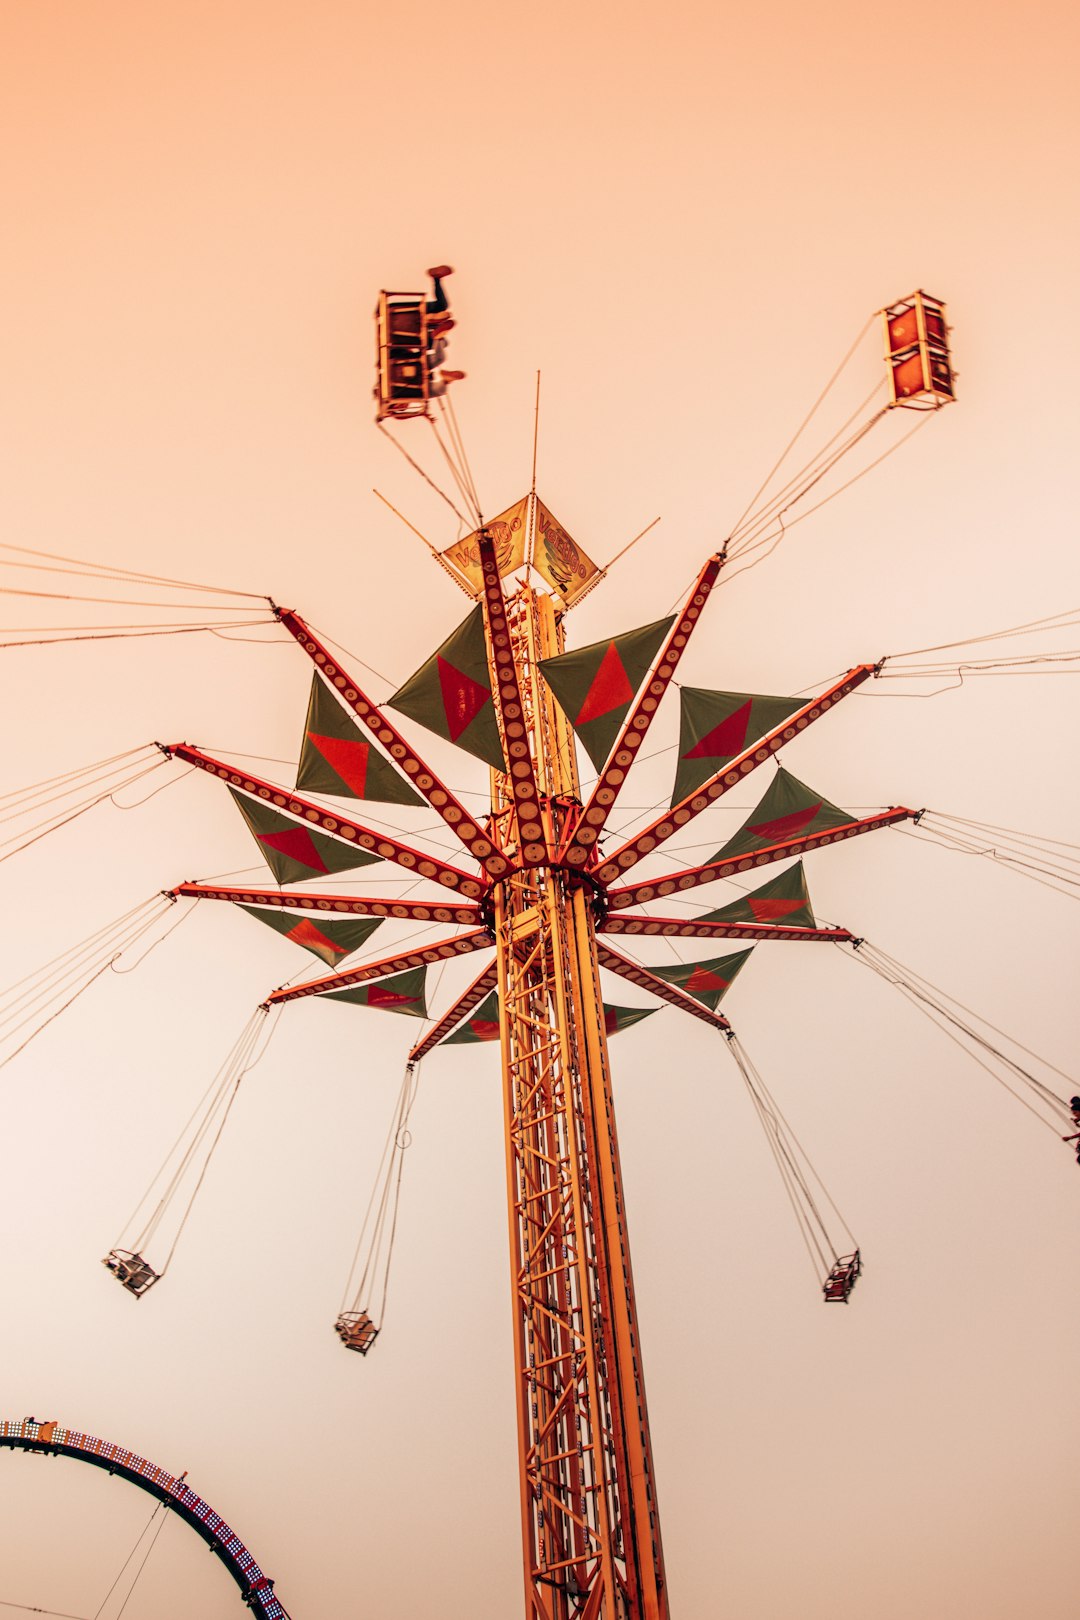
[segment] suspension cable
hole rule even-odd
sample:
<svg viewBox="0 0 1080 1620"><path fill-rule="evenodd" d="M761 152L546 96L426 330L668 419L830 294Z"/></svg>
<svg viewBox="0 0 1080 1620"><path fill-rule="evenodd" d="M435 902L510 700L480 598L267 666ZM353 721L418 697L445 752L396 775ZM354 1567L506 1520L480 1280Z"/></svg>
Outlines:
<svg viewBox="0 0 1080 1620"><path fill-rule="evenodd" d="M742 1075L794 1212L799 1230L816 1275L823 1269L827 1281L840 1261L840 1250L822 1212L821 1201L826 1202L849 1241L856 1256L859 1251L853 1233L760 1074L733 1031L727 1037L726 1044Z"/></svg>
<svg viewBox="0 0 1080 1620"><path fill-rule="evenodd" d="M368 1314L377 1330L384 1324L391 1262L395 1244L405 1155L411 1143L409 1120L418 1089L420 1064L407 1063L345 1285L340 1312ZM371 1316L377 1297L379 1314Z"/></svg>
<svg viewBox="0 0 1080 1620"><path fill-rule="evenodd" d="M1060 1123L1072 1120L1068 1104L1031 1071L980 1030L978 1024L1071 1085L1070 1076L988 1020L880 949L863 940L854 945L851 957L900 990L913 1005L954 1039L999 1085L1034 1114L1042 1125L1060 1135ZM1039 1108L1026 1099L1006 1075L1028 1092Z"/></svg>

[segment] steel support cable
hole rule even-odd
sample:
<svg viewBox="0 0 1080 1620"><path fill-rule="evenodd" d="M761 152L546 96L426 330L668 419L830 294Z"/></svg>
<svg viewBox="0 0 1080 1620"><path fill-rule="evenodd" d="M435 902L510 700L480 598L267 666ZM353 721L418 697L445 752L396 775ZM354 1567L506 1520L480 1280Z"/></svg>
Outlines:
<svg viewBox="0 0 1080 1620"><path fill-rule="evenodd" d="M262 1044L258 1051L254 1050L255 1040L245 1052L243 1065L239 1065L231 1091L225 1104L217 1130L209 1147L188 1202L184 1210L171 1246L158 1276L164 1276L171 1262L206 1176L210 1163L219 1143L243 1079L260 1062L266 1051L279 1019L281 1008L276 1008L266 1015L267 1021Z"/></svg>
<svg viewBox="0 0 1080 1620"><path fill-rule="evenodd" d="M888 407L883 407L861 427L820 467L816 465L836 439L867 406L880 389L877 383L872 391L801 473L795 476L773 500L754 517L752 527L744 527L731 554L733 561L767 545L762 555L739 569L727 569L718 584L725 584L766 559L785 537L788 530L836 498L902 446L924 422L923 418L905 435L851 478L789 522L783 522L785 513L802 500L810 491L872 428L887 413ZM783 505L785 493L801 478L803 482ZM685 587L667 610L672 613L685 596ZM778 524L778 531L773 534L770 524Z"/></svg>
<svg viewBox="0 0 1080 1620"><path fill-rule="evenodd" d="M92 1617L73 1615L66 1611L56 1611L36 1605L22 1604L8 1600L0 1600L0 1607L9 1608L44 1616L52 1617L56 1620L92 1620Z"/></svg>
<svg viewBox="0 0 1080 1620"><path fill-rule="evenodd" d="M738 561L765 547L767 556L794 522L784 524L784 515L805 498L870 431L886 413L886 407L882 407L877 413L861 426L823 463L808 470L806 476L785 501L779 497L774 510L762 514L760 521L737 542L731 553L732 561ZM801 516L805 516L836 496L856 480L860 473L831 493ZM779 533L773 526L779 525Z"/></svg>
<svg viewBox="0 0 1080 1620"><path fill-rule="evenodd" d="M9 988L4 994L8 999L6 1005L0 999L0 1027L11 1026L1 1039L8 1040L41 1013L33 1010L43 1001L47 1005L84 978L71 1000L88 988L92 978L116 959L160 918L171 903L162 896L144 903L124 918L106 927ZM23 1044L0 1062L0 1068L12 1059L44 1026L43 1022ZM64 1008L59 1008L44 1020L49 1023ZM145 909L148 905L155 908L147 917Z"/></svg>
<svg viewBox="0 0 1080 1620"><path fill-rule="evenodd" d="M157 1276L164 1276L171 1262L223 1132L242 1080L251 1072L265 1054L278 1020L277 1014L268 1014L258 1007L249 1018L243 1030L169 1151L146 1192L122 1229L118 1244L130 1230L202 1109L203 1114L164 1186L157 1203L131 1242L132 1251L139 1252L156 1236L198 1155L202 1152L202 1161L193 1187L184 1206L170 1247Z"/></svg>
<svg viewBox="0 0 1080 1620"><path fill-rule="evenodd" d="M433 417L427 417L428 421L439 449L442 454L459 493L467 510L471 509L470 517L474 528L479 527L482 522L482 514L466 479L444 442L439 432L438 426Z"/></svg>
<svg viewBox="0 0 1080 1620"><path fill-rule="evenodd" d="M477 485L471 469L463 435L456 414L452 394L448 393L438 399L440 413L446 417L451 441L455 447L478 513L481 505Z"/></svg>
<svg viewBox="0 0 1080 1620"><path fill-rule="evenodd" d="M146 1190L121 1226L119 1242L132 1229L150 1198L159 1179L164 1173L197 1119L203 1116L199 1129L205 1129L205 1112L209 1101L213 1095L221 1090L223 1076L238 1053L243 1049L256 1022L258 1009L249 1016L242 1031L179 1131ZM146 1232L145 1222L139 1234Z"/></svg>
<svg viewBox="0 0 1080 1620"><path fill-rule="evenodd" d="M820 1276L819 1268L827 1272L831 1263L828 1252L821 1244L814 1231L807 1212L799 1197L797 1185L793 1183L786 1165L779 1151L778 1143L762 1100L758 1096L752 1083L747 1080L746 1088L761 1124L767 1145L776 1165L784 1191L795 1217L798 1231L808 1255L816 1279Z"/></svg>
<svg viewBox="0 0 1080 1620"><path fill-rule="evenodd" d="M742 568L727 572L721 583L729 583L738 574L746 572L768 557L782 541L791 529L837 498L904 446L926 423L929 418L929 413L922 415L911 429L886 450L849 479L787 523L783 523L784 511L776 515L780 528L766 551L752 563L748 563ZM755 542L754 550L765 541Z"/></svg>
<svg viewBox="0 0 1080 1620"><path fill-rule="evenodd" d="M140 1578L166 1522L168 1514L168 1504L162 1503L163 1513L160 1521L137 1569L131 1584L117 1615L117 1620L120 1620L128 1605Z"/></svg>
<svg viewBox="0 0 1080 1620"><path fill-rule="evenodd" d="M877 383L829 438L787 482L762 506L750 514L727 538L733 556L740 554L747 544L791 498L801 498L797 491L804 493L808 480L816 482L881 419L884 409L878 410L869 421L860 425L848 440L836 444L867 409L881 389L881 383Z"/></svg>
<svg viewBox="0 0 1080 1620"><path fill-rule="evenodd" d="M151 762L72 807L48 816L6 839L0 841L1 863L35 844L48 835L73 821L106 800L115 802L114 794L157 770L169 761L162 757ZM15 819L31 812L27 809L12 816L2 817L0 821ZM116 806L122 809L133 809L138 805ZM175 785L171 782L167 786Z"/></svg>
<svg viewBox="0 0 1080 1620"><path fill-rule="evenodd" d="M1047 872L1075 873L1080 864L1080 855L1070 855L1065 849L1046 846L1037 840L994 830L989 828L981 832L976 828L964 829L939 824L939 818L932 812L924 812L919 827L929 822L932 830L942 839L954 841L979 853L984 853L981 847L988 839L1021 855L1032 857L1039 855L1044 856Z"/></svg>
<svg viewBox="0 0 1080 1620"><path fill-rule="evenodd" d="M951 1002L1068 1083L1075 1083L1065 1073L984 1018L902 965L879 949L864 941L853 952L853 957L903 993L916 1007L961 1045L956 1032L1001 1064L1062 1122L1071 1121L1071 1112L1065 1101L1028 1070L952 1011L946 1003ZM988 1066L969 1045L964 1050L1005 1090L1030 1111L1044 1125L1059 1135L1058 1126L1041 1115L996 1071Z"/></svg>
<svg viewBox="0 0 1080 1620"><path fill-rule="evenodd" d="M839 379L874 322L875 317L871 316L860 330L850 347L785 447L780 456L748 503L731 532L733 536L742 526L760 498Z"/></svg>
<svg viewBox="0 0 1080 1620"><path fill-rule="evenodd" d="M863 941L859 954L869 949L872 955L885 963L890 970L905 975L907 979L923 986L926 990L957 1007L1032 1058L1057 1075L1069 1085L1076 1083L1071 1076L994 1024L988 1019L932 983L923 976L900 963L881 948ZM1053 1093L1048 1093L1056 1102L1061 1103Z"/></svg>
<svg viewBox="0 0 1080 1620"><path fill-rule="evenodd" d="M112 931L120 928L139 913L162 903L164 896L156 894L140 902L119 917L100 927L83 940L67 948L39 967L32 970L0 992L0 1023L4 1016L3 1009L5 1002L11 998L20 999L16 994L32 980L49 975L50 971L59 969L73 959L88 951L104 936Z"/></svg>
<svg viewBox="0 0 1080 1620"><path fill-rule="evenodd" d="M967 660L956 664L913 664L907 667L883 668L877 678L884 680L929 680L950 677L955 679L955 689L963 684L965 678L1014 676L1019 674L1066 675L1080 673L1080 667L1060 669L1051 666L1063 665L1080 666L1080 649L1070 649L1053 653L1033 654L1010 659Z"/></svg>
<svg viewBox="0 0 1080 1620"><path fill-rule="evenodd" d="M76 784L66 790L71 793L84 785L77 780L104 771L109 767L119 768L122 761L131 761L137 755L154 749L156 745L150 741L134 748L126 750L80 767L75 767L39 782L0 794L0 810L15 806L25 800L48 795L64 796L64 785L68 783ZM11 816L2 816L3 821Z"/></svg>
<svg viewBox="0 0 1080 1620"><path fill-rule="evenodd" d="M87 975L63 1002L45 1015L25 1039L0 1061L0 1068L4 1067L23 1051L29 1044L65 1011L109 969L116 971L115 964L123 955L162 916L159 911L137 927L121 940L112 940L108 944L104 961L97 960L81 970ZM41 1013L28 1011L32 1005L48 995L44 991L16 1011L25 1011L25 1016L11 1028L2 1039L10 1039ZM68 983L55 985L51 990L52 999L63 994L75 982L74 975L68 975ZM144 954L129 972L134 970L161 941L157 940ZM178 924L167 930L164 939ZM4 1021L9 1023L14 1011Z"/></svg>
<svg viewBox="0 0 1080 1620"><path fill-rule="evenodd" d="M1080 608L1072 608L1059 613L996 631L970 637L948 643L938 644L888 655L885 662L919 657L924 654L981 644L1014 637L1018 635L1071 627L1080 623Z"/></svg>
<svg viewBox="0 0 1080 1620"><path fill-rule="evenodd" d="M169 600L164 601L124 598L113 598L64 592L37 591L26 588L0 585L0 596L12 596L54 601L67 601L128 607L144 607L165 608L175 611L190 611L205 613L208 607L204 602L186 603ZM230 607L228 611L242 611L265 614L265 607L241 609Z"/></svg>
<svg viewBox="0 0 1080 1620"><path fill-rule="evenodd" d="M337 641L326 632L313 624L309 626L320 639L350 660L367 671L385 684L393 693L401 683L387 677Z"/></svg>
<svg viewBox="0 0 1080 1620"><path fill-rule="evenodd" d="M200 625L180 624L130 625L106 628L93 625L36 627L39 633L36 637L23 637L17 640L0 641L0 650L11 648L56 645L66 643L118 639L125 639L212 632L217 630L253 626L264 622L270 624L276 621L268 617L265 621L213 621ZM26 626L0 627L0 636L24 630Z"/></svg>
<svg viewBox="0 0 1080 1620"><path fill-rule="evenodd" d="M1069 895L1067 890L1080 888L1080 857L1071 857L1058 849L1047 849L1037 843L994 832L978 835L939 825L931 816L924 814L916 831L898 830L910 837L927 841L954 852L976 855L1016 870L1019 874L1072 898L1080 898L1080 895ZM992 847L986 847L988 839Z"/></svg>
<svg viewBox="0 0 1080 1620"><path fill-rule="evenodd" d="M139 570L131 570L116 565L98 564L59 554L0 541L0 549L28 556L43 558L52 562L74 565L74 571L89 571L106 578L117 576L134 580L139 582L180 587L221 596L263 601L268 599L259 593L241 590L237 591L196 582L158 575ZM69 569L59 569L61 573Z"/></svg>
<svg viewBox="0 0 1080 1620"><path fill-rule="evenodd" d="M459 520L467 529L470 527L469 520L462 514L449 496L419 465L403 446L386 428L384 423L380 422L376 426L394 446L414 470L440 497L451 509Z"/></svg>
<svg viewBox="0 0 1080 1620"><path fill-rule="evenodd" d="M783 1174L786 1165L792 1187L803 1202L804 1218L826 1273L839 1257L839 1250L819 1206L812 1184L816 1185L854 1249L857 1245L854 1235L825 1184L756 1067L737 1038L732 1035L727 1043L758 1108L766 1134L775 1138L774 1154Z"/></svg>
<svg viewBox="0 0 1080 1620"><path fill-rule="evenodd" d="M101 1602L94 1613L93 1620L99 1620L109 1600L150 1529L158 1515L163 1512L166 1505L162 1502L158 1502L155 1506L148 1520ZM154 1538L156 1542L156 1533Z"/></svg>
<svg viewBox="0 0 1080 1620"><path fill-rule="evenodd" d="M1080 851L1080 842L1055 838L1049 835L1033 833L999 824L976 821L971 818L964 818L940 811L928 811L924 814L931 815L937 819L952 822L984 832L991 832L1011 834L1020 839L1072 849Z"/></svg>
<svg viewBox="0 0 1080 1620"><path fill-rule="evenodd" d="M194 915L198 901L193 901L187 908L181 908L181 913L176 920L156 938L128 968L117 968L116 963L119 957L113 957L108 964L111 971L119 976L125 976L137 970L156 949ZM130 943L126 949L131 949Z"/></svg>
<svg viewBox="0 0 1080 1620"><path fill-rule="evenodd" d="M456 419L443 412L450 444L449 451L443 442L437 423L433 417L428 418L436 440L467 508L471 507L477 528L483 524L483 517L479 498L457 428Z"/></svg>
<svg viewBox="0 0 1080 1620"><path fill-rule="evenodd" d="M341 1312L367 1310L368 1304L374 1305L373 1295L382 1289L377 1327L382 1327L388 1293L390 1263L395 1242L405 1153L410 1145L409 1120L419 1084L419 1064L407 1063L347 1277L341 1307ZM363 1255L363 1269L354 1287L354 1280Z"/></svg>

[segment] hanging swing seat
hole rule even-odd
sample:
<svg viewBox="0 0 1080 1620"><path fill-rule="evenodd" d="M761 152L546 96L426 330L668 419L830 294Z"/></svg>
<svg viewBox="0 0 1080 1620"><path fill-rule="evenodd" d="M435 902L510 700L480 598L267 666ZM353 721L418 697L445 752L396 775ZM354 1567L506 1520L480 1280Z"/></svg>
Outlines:
<svg viewBox="0 0 1080 1620"><path fill-rule="evenodd" d="M142 1256L137 1253L114 1248L102 1262L126 1289L139 1298L160 1279L161 1274L157 1273Z"/></svg>
<svg viewBox="0 0 1080 1620"><path fill-rule="evenodd" d="M851 1254L837 1259L824 1283L823 1290L825 1301L847 1303L862 1268L860 1251L856 1250Z"/></svg>
<svg viewBox="0 0 1080 1620"><path fill-rule="evenodd" d="M379 1330L365 1311L341 1313L335 1323L335 1330L347 1349L366 1355L378 1336Z"/></svg>
<svg viewBox="0 0 1080 1620"><path fill-rule="evenodd" d="M423 294L382 291L376 309L376 379L377 420L428 415L429 373L427 355L431 342L426 302Z"/></svg>

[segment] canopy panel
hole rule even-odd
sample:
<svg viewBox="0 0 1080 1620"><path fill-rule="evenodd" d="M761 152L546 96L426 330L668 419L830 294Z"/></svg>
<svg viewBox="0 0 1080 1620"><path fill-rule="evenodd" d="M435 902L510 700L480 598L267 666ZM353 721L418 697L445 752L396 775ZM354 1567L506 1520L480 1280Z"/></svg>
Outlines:
<svg viewBox="0 0 1080 1620"><path fill-rule="evenodd" d="M648 972L673 985L714 1011L733 981L752 953L752 947L742 951L696 963L682 964L672 967L649 967Z"/></svg>
<svg viewBox="0 0 1080 1620"><path fill-rule="evenodd" d="M774 924L782 922L790 926L816 928L816 922L810 901L803 864L801 860L755 890L727 905L704 914L700 920L746 924Z"/></svg>
<svg viewBox="0 0 1080 1620"><path fill-rule="evenodd" d="M719 771L751 743L764 736L805 704L805 699L684 687L680 689L681 721L677 771L671 801L673 806L692 795L699 786Z"/></svg>
<svg viewBox="0 0 1080 1620"><path fill-rule="evenodd" d="M711 857L711 861L721 860L852 823L855 818L817 793L780 767L770 787L749 818L732 838Z"/></svg>
<svg viewBox="0 0 1080 1620"><path fill-rule="evenodd" d="M381 924L382 918L330 918L320 914L317 918L306 912L299 915L293 912L242 905L240 909L312 953L331 967L360 948Z"/></svg>
<svg viewBox="0 0 1080 1620"><path fill-rule="evenodd" d="M451 1034L445 1037L441 1044L467 1044L499 1040L500 1031L498 993L493 990Z"/></svg>
<svg viewBox="0 0 1080 1620"><path fill-rule="evenodd" d="M290 884L333 873L355 869L378 861L379 857L318 832L302 821L270 808L261 801L250 798L230 787L230 792L278 884Z"/></svg>
<svg viewBox="0 0 1080 1620"><path fill-rule="evenodd" d="M525 497L484 525L492 538L500 576L505 576L524 566L527 534L529 496ZM479 550L479 531L474 531L443 551L442 558L462 577L477 598L484 592Z"/></svg>
<svg viewBox="0 0 1080 1620"><path fill-rule="evenodd" d="M602 769L637 692L675 618L670 617L616 637L540 661L541 670L597 770Z"/></svg>
<svg viewBox="0 0 1080 1620"><path fill-rule="evenodd" d="M340 797L401 804L424 804L423 800L346 714L317 672L313 676L297 778L297 789Z"/></svg>
<svg viewBox="0 0 1080 1620"><path fill-rule="evenodd" d="M478 605L433 655L389 700L390 706L498 770L506 771L492 696L484 630L482 608Z"/></svg>
<svg viewBox="0 0 1080 1620"><path fill-rule="evenodd" d="M622 1007L604 1003L603 1006L606 1034L612 1036L651 1016L661 1009L655 1008L638 1008Z"/></svg>
<svg viewBox="0 0 1080 1620"><path fill-rule="evenodd" d="M428 1017L425 996L427 967L421 967L375 982L363 983L340 991L328 992L319 999L336 1000L420 1018Z"/></svg>
<svg viewBox="0 0 1080 1620"><path fill-rule="evenodd" d="M457 1028L453 1033L443 1039L441 1045L492 1042L499 1040L500 1030L498 993L493 991ZM605 1031L610 1037L658 1010L618 1007L604 1003Z"/></svg>
<svg viewBox="0 0 1080 1620"><path fill-rule="evenodd" d="M586 591L600 570L575 542L542 501L536 500L536 530L533 550L532 565L536 571L557 594L567 608Z"/></svg>

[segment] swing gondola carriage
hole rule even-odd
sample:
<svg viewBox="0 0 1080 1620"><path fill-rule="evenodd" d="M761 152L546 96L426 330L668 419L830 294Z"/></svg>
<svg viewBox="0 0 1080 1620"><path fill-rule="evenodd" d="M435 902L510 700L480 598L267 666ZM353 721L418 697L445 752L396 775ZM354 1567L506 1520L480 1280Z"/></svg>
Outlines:
<svg viewBox="0 0 1080 1620"><path fill-rule="evenodd" d="M366 1355L373 1345L380 1331L366 1311L341 1312L335 1323L335 1330L345 1347L362 1355Z"/></svg>
<svg viewBox="0 0 1080 1620"><path fill-rule="evenodd" d="M157 1272L139 1253L120 1249L112 1249L102 1262L125 1288L137 1298L141 1298L161 1277L161 1273Z"/></svg>
<svg viewBox="0 0 1080 1620"><path fill-rule="evenodd" d="M848 1303L856 1282L862 1271L862 1264L860 1252L857 1248L853 1253L837 1258L823 1286L824 1298L826 1302L837 1302Z"/></svg>

